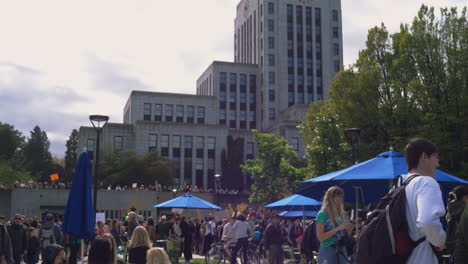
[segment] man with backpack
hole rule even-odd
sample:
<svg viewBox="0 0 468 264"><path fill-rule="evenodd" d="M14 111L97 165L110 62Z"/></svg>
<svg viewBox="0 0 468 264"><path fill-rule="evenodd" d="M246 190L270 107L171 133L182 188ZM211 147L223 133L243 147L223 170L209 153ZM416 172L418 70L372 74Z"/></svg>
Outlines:
<svg viewBox="0 0 468 264"><path fill-rule="evenodd" d="M26 255L27 251L27 237L26 230L22 224L23 219L21 215L16 215L13 219L13 223L7 228L10 238L13 255L13 259L15 264L21 264L21 260L22 260L24 255Z"/></svg>
<svg viewBox="0 0 468 264"><path fill-rule="evenodd" d="M39 238L41 246L42 251L43 250L49 245L53 244L57 244L61 245L63 242L63 235L61 229L59 225L55 224L54 220L54 216L52 214L48 214L46 217L46 222L42 227L39 232L38 238Z"/></svg>
<svg viewBox="0 0 468 264"><path fill-rule="evenodd" d="M267 251L268 263L273 264L282 264L284 261L284 255L282 245L287 242L287 233L285 229L280 225L281 219L278 214L272 217L272 223L267 226L264 232L262 242L261 242L266 251Z"/></svg>
<svg viewBox="0 0 468 264"><path fill-rule="evenodd" d="M440 252L445 248L446 234L439 219L446 214L439 185L435 180L435 171L439 164L438 148L431 142L424 139L412 139L405 148L405 156L409 174L398 176L396 186L379 202L374 211L370 212L358 238L356 252L356 263L364 263L368 264L377 263L390 263L394 264L405 263L414 264L418 263L437 264L438 260L435 252Z"/></svg>

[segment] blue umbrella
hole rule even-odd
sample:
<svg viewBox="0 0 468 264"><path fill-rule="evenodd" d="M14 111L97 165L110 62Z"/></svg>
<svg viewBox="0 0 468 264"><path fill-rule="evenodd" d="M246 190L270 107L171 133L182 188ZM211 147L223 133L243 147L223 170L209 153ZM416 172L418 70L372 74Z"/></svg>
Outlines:
<svg viewBox="0 0 468 264"><path fill-rule="evenodd" d="M374 158L338 171L334 172L302 182L295 192L316 199L321 199L328 188L332 186L337 185L344 189L346 196L344 201L351 202L354 200L349 194L355 193L355 188L359 188L361 192L362 203L367 203L378 202L388 191L396 176L407 173L407 167L405 159L403 155L397 152L389 151L380 154ZM437 169L435 178L441 185L442 191L445 197L454 186L461 184L467 184L468 182Z"/></svg>
<svg viewBox="0 0 468 264"><path fill-rule="evenodd" d="M296 211L300 211L317 210L322 204L322 202L313 199L302 195L296 194L290 196L270 204L269 204L264 207L274 210Z"/></svg>
<svg viewBox="0 0 468 264"><path fill-rule="evenodd" d="M62 227L62 231L71 234L76 239L91 239L95 234L95 223L94 212L92 203L91 172L91 162L87 152L83 152L80 156L77 162L70 191Z"/></svg>
<svg viewBox="0 0 468 264"><path fill-rule="evenodd" d="M309 218L316 217L317 213L317 211L284 211L278 214L278 215L283 217L294 218L301 217L305 217Z"/></svg>
<svg viewBox="0 0 468 264"><path fill-rule="evenodd" d="M196 209L215 209L219 210L223 208L204 200L192 195L192 194L187 193L182 196L176 198L165 202L154 206L154 207L159 208L175 208Z"/></svg>

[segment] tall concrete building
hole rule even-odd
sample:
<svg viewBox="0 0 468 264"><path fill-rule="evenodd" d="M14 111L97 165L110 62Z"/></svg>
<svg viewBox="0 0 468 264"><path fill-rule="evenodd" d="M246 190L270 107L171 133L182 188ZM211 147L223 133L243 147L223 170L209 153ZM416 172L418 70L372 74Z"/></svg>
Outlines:
<svg viewBox="0 0 468 264"><path fill-rule="evenodd" d="M206 187L213 187L215 174L223 174L221 153L230 151L227 141L228 137L243 138L243 160L254 158L256 151L251 132L252 128L267 133L272 133L289 141L293 149L302 157L305 153L297 126L305 120L309 103L327 99L331 80L341 67L343 55L342 49L341 0L243 0L238 4L234 27L234 62L214 61L196 81L196 95L133 91L123 111L123 124L112 123L104 126L101 147L105 156L117 150L132 150L140 154L155 150L175 163L177 184L189 184ZM80 127L79 149L95 150L95 131L90 127ZM225 187L246 188L248 180L246 175L231 176L230 183L237 181L238 185Z"/></svg>

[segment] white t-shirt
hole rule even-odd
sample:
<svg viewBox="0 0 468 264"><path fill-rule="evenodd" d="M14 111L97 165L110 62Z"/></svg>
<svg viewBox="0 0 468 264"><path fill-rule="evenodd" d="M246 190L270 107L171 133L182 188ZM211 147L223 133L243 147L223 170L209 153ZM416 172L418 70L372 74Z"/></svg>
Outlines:
<svg viewBox="0 0 468 264"><path fill-rule="evenodd" d="M445 214L445 209L439 184L434 178L427 176L418 176L410 181L405 190L407 199L406 204L406 215L409 228L409 235L415 242L425 236L426 240L420 244L415 248L407 262L409 264L418 264L422 263L427 264L438 263L437 259L432 250L430 243L436 247L444 246L446 239L446 234L442 227L440 220ZM412 174L403 175L404 181Z"/></svg>
<svg viewBox="0 0 468 264"><path fill-rule="evenodd" d="M224 227L223 230L222 238L223 236L223 238L228 234L231 229L233 225L231 223L227 223ZM232 243L236 242L236 240L234 238L230 238L226 240L226 244L227 246Z"/></svg>
<svg viewBox="0 0 468 264"><path fill-rule="evenodd" d="M206 236L211 233L211 235L215 235L215 231L216 225L214 222L211 221L206 224L205 235Z"/></svg>
<svg viewBox="0 0 468 264"><path fill-rule="evenodd" d="M249 235L250 226L248 222L242 221L236 221L233 227L235 229L232 236L235 241L239 240L237 239L248 237Z"/></svg>

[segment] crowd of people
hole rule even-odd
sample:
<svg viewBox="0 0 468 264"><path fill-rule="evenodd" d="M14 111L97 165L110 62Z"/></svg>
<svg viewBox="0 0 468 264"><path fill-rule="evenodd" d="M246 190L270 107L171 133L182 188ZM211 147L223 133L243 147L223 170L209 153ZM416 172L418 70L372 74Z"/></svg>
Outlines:
<svg viewBox="0 0 468 264"><path fill-rule="evenodd" d="M230 253L230 264L235 264L240 256L247 263L249 244L254 242L270 264L280 264L284 262L284 245L299 249L301 253L320 264L351 263L453 263L457 264L466 263L468 256L468 185L457 186L450 193L445 208L440 188L434 178L439 159L439 152L436 146L427 140L417 139L412 141L405 147L405 156L408 167L408 174L403 175L396 185L376 207L404 194L401 206L404 210L398 217L409 228L393 230L399 234L399 241L393 241L392 247L399 248L405 233L409 241L403 251L391 251L387 229L391 227L394 209L387 207L382 210L372 210L359 221L362 230L357 236L355 224L344 207L344 190L337 186L332 186L325 193L321 209L313 220L305 223L299 219L282 218L268 210L250 208L243 212L236 212L229 218L217 219L212 215L199 219L173 214L163 215L158 219L137 215L134 207L123 219L109 219L96 223L95 237L86 243L84 254L90 264L133 263L137 264L178 263L181 257L188 264L195 254L206 256L221 241ZM80 255L80 241L61 231L61 217L48 214L41 219L35 217L25 221L23 216L17 215L9 221L0 216L0 263L37 263L40 258L44 264L77 263ZM386 223L373 227L381 215ZM444 229L440 219L445 215L448 228ZM374 241L375 245L363 244L364 240ZM359 261L364 253L364 259L374 260L369 262ZM157 185L157 191L170 190ZM359 245L367 245L363 250ZM357 246L353 244L352 240L357 241ZM450 257L443 260L442 255ZM190 191L182 187L181 191Z"/></svg>
<svg viewBox="0 0 468 264"><path fill-rule="evenodd" d="M216 189L210 188L205 188L194 186L189 185L183 186L163 186L160 184L150 185L146 185L135 183L130 186L128 185L110 185L106 187L102 186L99 186L99 189L108 190L113 190L122 191L126 190L145 191L170 192L177 192L208 193L216 193L230 195L238 195L239 193L248 194L248 192L225 188L220 188ZM17 183L10 185L6 185L0 184L0 189L6 190L7 189L19 189L42 190L57 190L69 189L72 185L61 182L53 181L54 182L22 183Z"/></svg>

